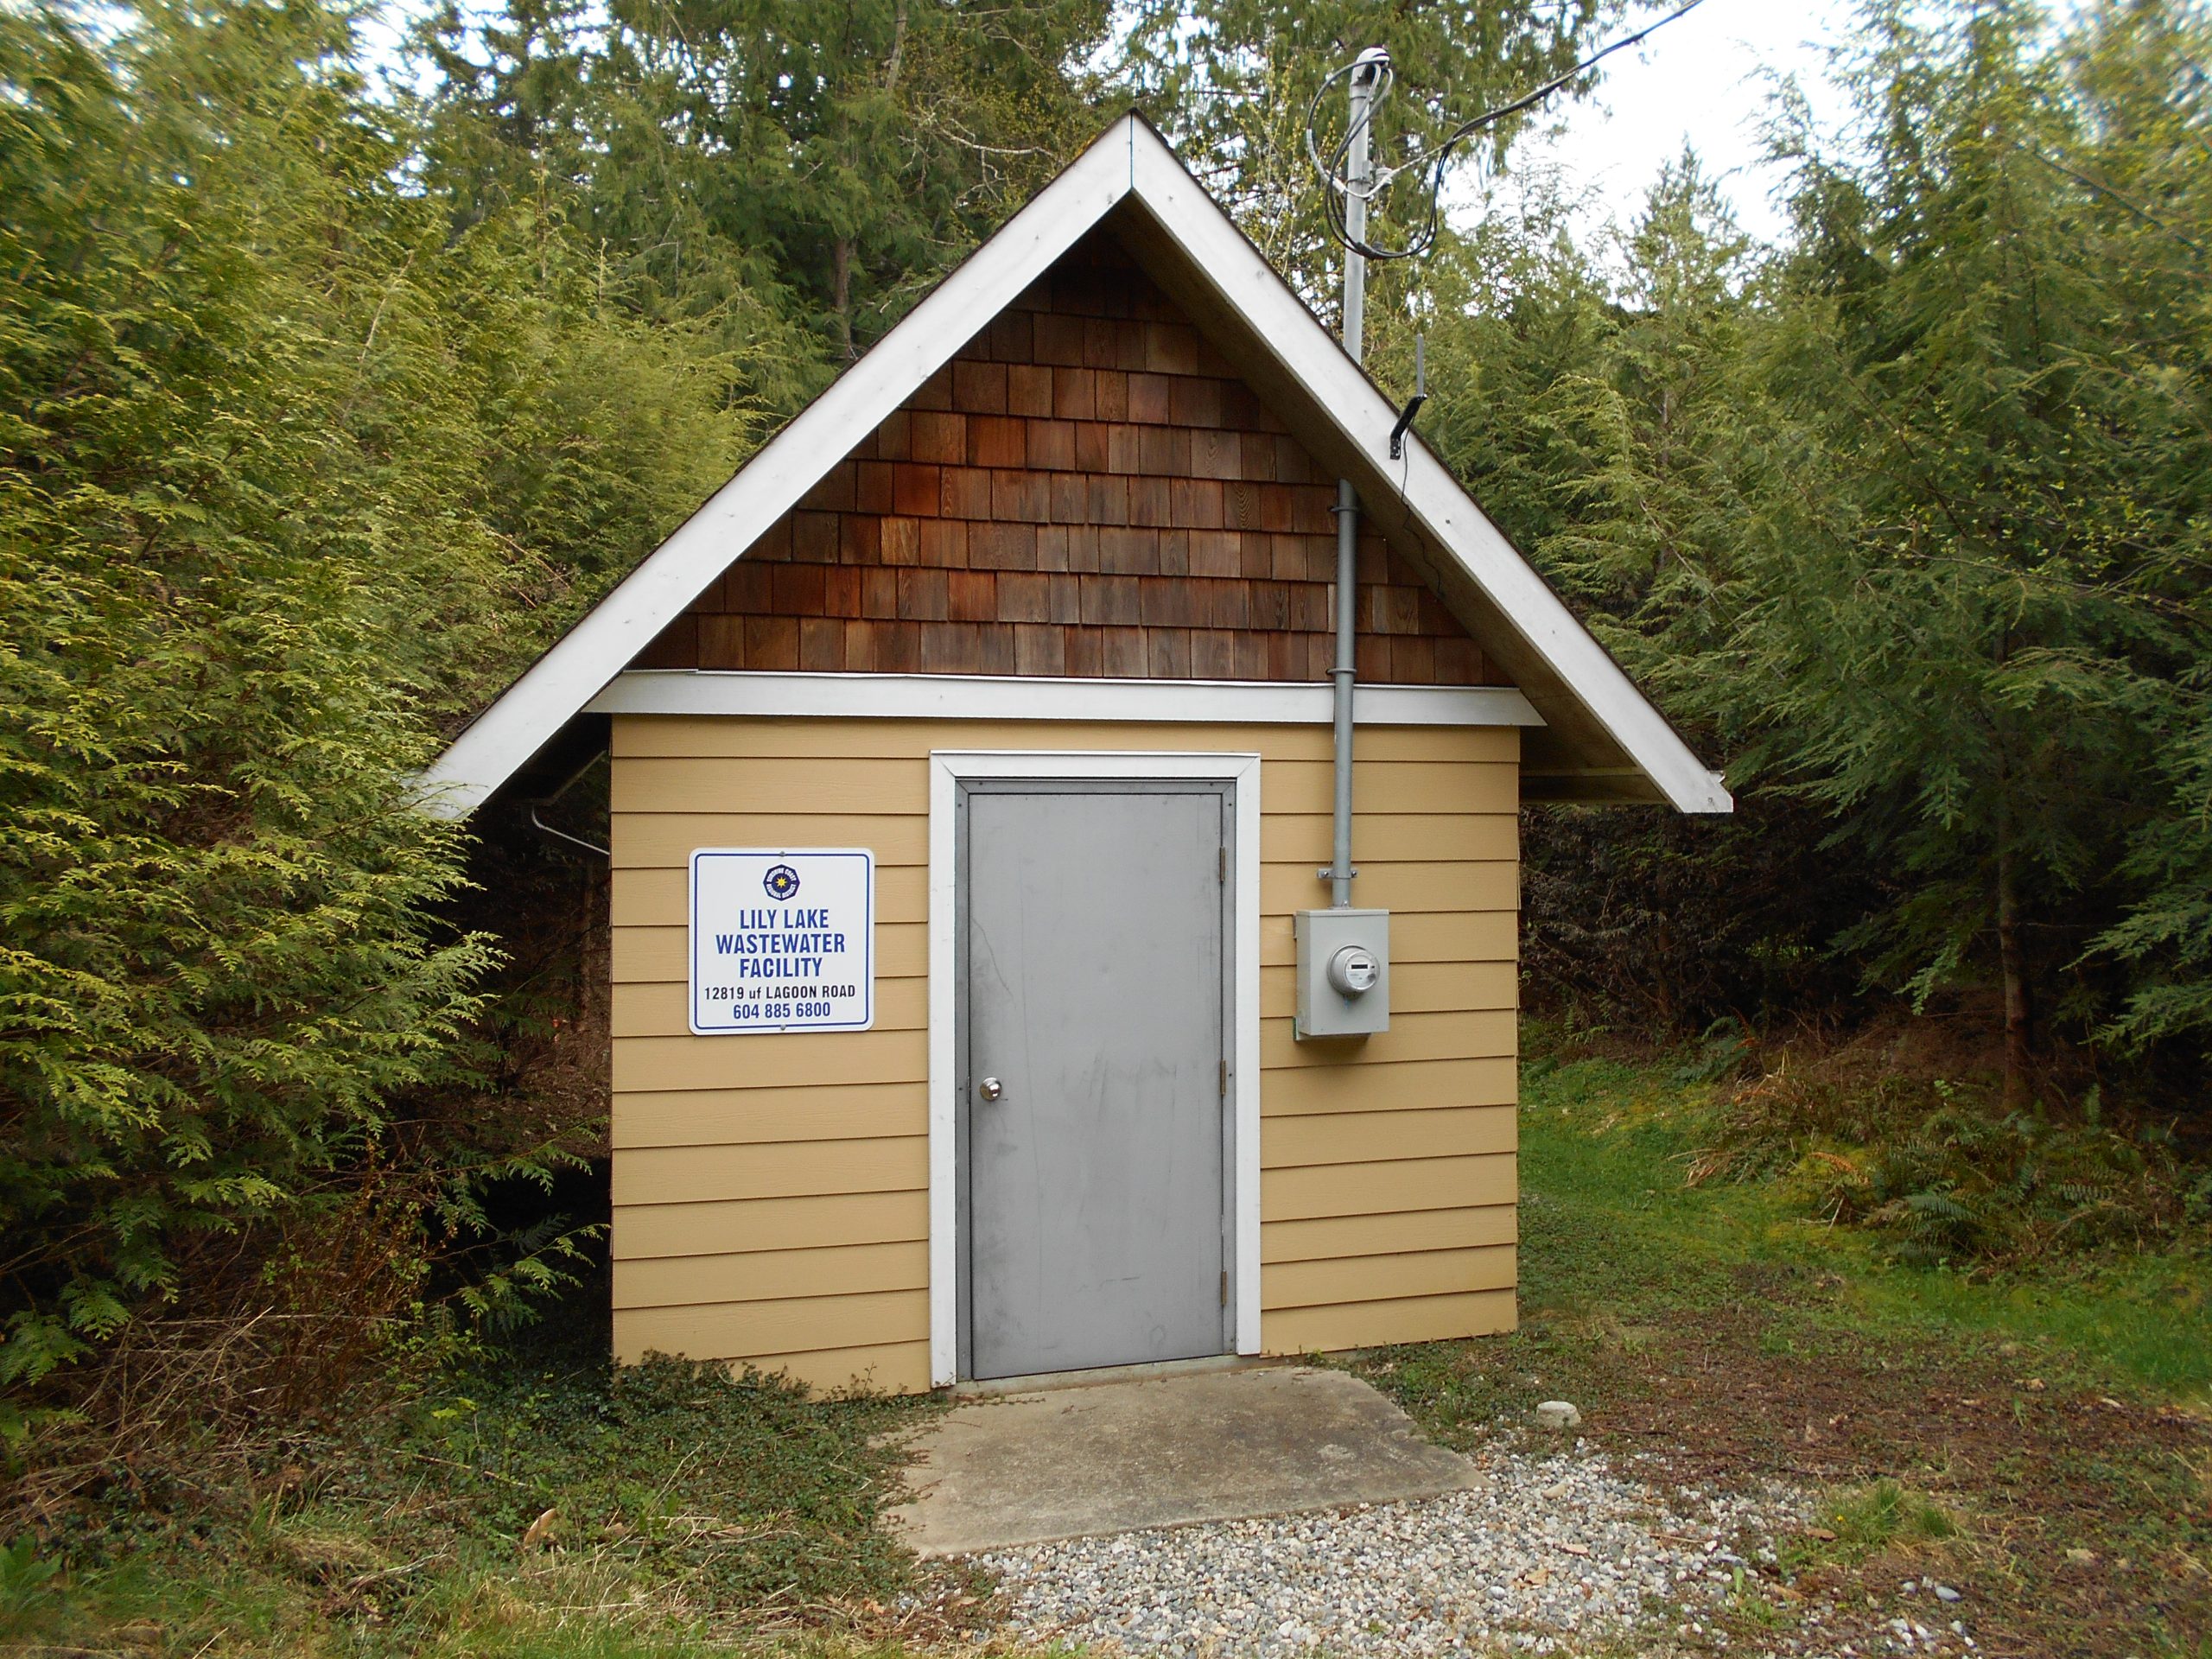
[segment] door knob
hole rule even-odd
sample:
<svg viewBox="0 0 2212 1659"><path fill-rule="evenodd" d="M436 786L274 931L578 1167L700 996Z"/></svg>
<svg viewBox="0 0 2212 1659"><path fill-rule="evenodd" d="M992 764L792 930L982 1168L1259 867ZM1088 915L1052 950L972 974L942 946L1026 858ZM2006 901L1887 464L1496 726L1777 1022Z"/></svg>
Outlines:
<svg viewBox="0 0 2212 1659"><path fill-rule="evenodd" d="M1004 1089L1001 1081L995 1077L986 1077L981 1080L977 1086L977 1094L982 1100L987 1103L995 1103L1001 1097Z"/></svg>

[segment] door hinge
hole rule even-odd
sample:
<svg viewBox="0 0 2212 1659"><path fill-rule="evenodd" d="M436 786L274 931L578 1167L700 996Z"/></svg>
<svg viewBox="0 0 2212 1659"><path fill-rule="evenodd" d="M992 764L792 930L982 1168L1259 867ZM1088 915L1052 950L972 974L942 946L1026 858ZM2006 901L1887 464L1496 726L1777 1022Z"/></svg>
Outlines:
<svg viewBox="0 0 2212 1659"><path fill-rule="evenodd" d="M1218 1072L1218 1091L1220 1097L1226 1098L1228 1092L1230 1069L1229 1062L1225 1058L1219 1063Z"/></svg>
<svg viewBox="0 0 2212 1659"><path fill-rule="evenodd" d="M1225 1307L1227 1304L1227 1294L1229 1274L1225 1268L1220 1273L1219 1291L1219 1305Z"/></svg>

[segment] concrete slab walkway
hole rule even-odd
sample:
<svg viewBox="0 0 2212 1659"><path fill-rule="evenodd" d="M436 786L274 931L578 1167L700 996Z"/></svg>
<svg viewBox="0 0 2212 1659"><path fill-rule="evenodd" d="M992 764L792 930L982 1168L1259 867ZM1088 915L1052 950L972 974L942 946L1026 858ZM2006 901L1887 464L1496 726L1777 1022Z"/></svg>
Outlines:
<svg viewBox="0 0 2212 1659"><path fill-rule="evenodd" d="M1287 1366L1164 1376L971 1401L934 1421L915 1442L920 1456L906 1475L913 1498L893 1512L908 1543L924 1556L948 1555L1135 1529L1429 1497L1477 1483L1467 1459L1420 1439L1408 1416L1367 1383L1339 1371Z"/></svg>

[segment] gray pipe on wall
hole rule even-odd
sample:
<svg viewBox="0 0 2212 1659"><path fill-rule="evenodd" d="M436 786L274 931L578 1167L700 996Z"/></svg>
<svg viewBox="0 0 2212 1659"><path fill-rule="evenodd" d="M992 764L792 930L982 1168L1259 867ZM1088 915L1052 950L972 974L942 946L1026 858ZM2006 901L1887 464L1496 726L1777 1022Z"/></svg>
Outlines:
<svg viewBox="0 0 2212 1659"><path fill-rule="evenodd" d="M1351 860L1356 664L1357 557L1359 507L1351 480L1339 480L1337 514L1338 544L1333 687L1333 781L1332 864L1329 872L1332 907L1350 908L1354 873ZM1376 94L1387 71L1388 57L1372 48L1347 79L1350 105L1345 226L1351 243L1363 241L1367 214L1366 189L1371 182L1370 118ZM1358 362L1363 357L1365 257L1351 246L1344 255L1342 338L1346 351Z"/></svg>

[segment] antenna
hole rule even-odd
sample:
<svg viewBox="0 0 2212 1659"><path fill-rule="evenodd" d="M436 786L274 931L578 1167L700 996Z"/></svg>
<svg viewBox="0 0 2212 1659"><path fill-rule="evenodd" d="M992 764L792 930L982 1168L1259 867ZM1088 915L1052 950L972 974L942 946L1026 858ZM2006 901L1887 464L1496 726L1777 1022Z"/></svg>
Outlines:
<svg viewBox="0 0 2212 1659"><path fill-rule="evenodd" d="M1415 341L1415 391L1402 411L1390 435L1389 449L1389 457L1394 460L1402 458L1404 439L1420 410L1427 399L1425 379L1425 335L1417 333Z"/></svg>

